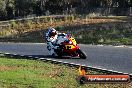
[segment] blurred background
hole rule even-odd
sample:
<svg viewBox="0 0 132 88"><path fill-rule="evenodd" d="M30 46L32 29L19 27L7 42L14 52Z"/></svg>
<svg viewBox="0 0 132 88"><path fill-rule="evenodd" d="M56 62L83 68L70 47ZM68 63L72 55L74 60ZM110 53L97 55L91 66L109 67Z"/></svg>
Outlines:
<svg viewBox="0 0 132 88"><path fill-rule="evenodd" d="M125 45L131 45L132 43L132 28L131 24L132 16L131 18L132 10L132 0L0 0L0 42L45 42L45 32L48 27L53 27L57 29L57 30L61 32L65 32L73 35L76 39L78 43L91 44L100 44Z"/></svg>

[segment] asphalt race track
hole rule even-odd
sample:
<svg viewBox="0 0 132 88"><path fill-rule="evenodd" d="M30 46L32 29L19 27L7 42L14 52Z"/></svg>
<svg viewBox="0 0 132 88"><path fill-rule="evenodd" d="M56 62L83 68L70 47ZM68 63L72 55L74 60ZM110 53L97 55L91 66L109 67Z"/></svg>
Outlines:
<svg viewBox="0 0 132 88"><path fill-rule="evenodd" d="M50 59L54 59L60 61L72 63L80 64L84 65L89 66L100 68L111 70L118 71L120 72L132 74L132 48L130 47L121 47L107 46L103 46L87 45L80 44L81 49L86 52L87 56L87 59L60 59L52 58ZM46 58L50 58L49 54L48 55L48 50L46 48L46 44L28 43L0 43L0 52L3 53L7 53L23 55L28 55L36 57Z"/></svg>

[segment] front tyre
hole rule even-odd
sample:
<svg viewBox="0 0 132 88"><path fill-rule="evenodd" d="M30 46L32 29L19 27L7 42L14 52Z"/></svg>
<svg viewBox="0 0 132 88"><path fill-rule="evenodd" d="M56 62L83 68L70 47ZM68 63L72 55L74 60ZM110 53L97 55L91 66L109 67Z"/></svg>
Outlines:
<svg viewBox="0 0 132 88"><path fill-rule="evenodd" d="M78 49L77 52L78 53L80 58L85 59L87 58L87 56L85 52L84 52L80 49Z"/></svg>

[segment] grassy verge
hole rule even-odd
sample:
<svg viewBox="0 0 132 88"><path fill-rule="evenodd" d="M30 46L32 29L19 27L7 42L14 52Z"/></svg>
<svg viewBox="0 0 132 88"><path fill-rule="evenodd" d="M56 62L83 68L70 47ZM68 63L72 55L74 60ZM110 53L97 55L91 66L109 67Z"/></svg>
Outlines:
<svg viewBox="0 0 132 88"><path fill-rule="evenodd" d="M101 84L97 83L95 84L91 84L79 85L76 81L76 79L78 75L78 70L76 69L71 68L63 65L53 64L52 64L48 62L45 63L41 61L30 60L22 59L14 59L2 57L0 57L0 88L130 88L132 87L132 83L126 84L117 84L119 83L113 84ZM89 71L87 73L92 74L96 74L99 72Z"/></svg>
<svg viewBox="0 0 132 88"><path fill-rule="evenodd" d="M47 17L42 17L44 16L37 18L38 17L29 19L14 20L4 21L0 21L0 37L14 37L14 36L28 32L37 31L48 28L49 27L64 26L71 26L80 25L78 26L85 24L94 24L101 23L116 22L120 22L120 20L115 18L116 19L110 18L100 18L102 19L96 18L86 18L86 16L83 20L83 18L77 18L71 15L72 16L56 17L51 17L53 16L49 17L51 16Z"/></svg>
<svg viewBox="0 0 132 88"><path fill-rule="evenodd" d="M131 26L132 24L131 19L132 21L132 17L101 17L89 18L85 17L84 19L73 17L71 15L70 19L66 18L62 18L54 19L50 17L45 17L33 19L27 19L19 21L10 21L6 23L10 24L6 27L1 29L0 34L0 42L40 42L45 42L45 35L44 35L47 30L45 30L49 27L54 27L60 32L64 32L73 35L78 43L91 44L99 44L125 45L132 45L132 29L131 31L132 26ZM73 19L74 18L76 19ZM50 21L51 20L53 21Z"/></svg>

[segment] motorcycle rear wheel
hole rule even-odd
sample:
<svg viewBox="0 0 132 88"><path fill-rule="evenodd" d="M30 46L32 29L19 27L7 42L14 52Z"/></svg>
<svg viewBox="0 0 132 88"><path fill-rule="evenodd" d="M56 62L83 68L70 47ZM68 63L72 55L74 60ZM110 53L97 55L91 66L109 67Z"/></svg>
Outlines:
<svg viewBox="0 0 132 88"><path fill-rule="evenodd" d="M56 49L55 51L57 55L58 58L62 58L62 50L60 49Z"/></svg>

